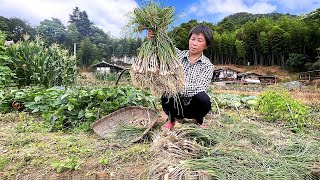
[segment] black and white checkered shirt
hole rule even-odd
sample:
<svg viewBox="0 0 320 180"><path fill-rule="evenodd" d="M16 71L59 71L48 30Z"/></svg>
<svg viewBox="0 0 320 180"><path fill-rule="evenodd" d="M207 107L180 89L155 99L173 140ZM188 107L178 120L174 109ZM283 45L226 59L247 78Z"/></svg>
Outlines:
<svg viewBox="0 0 320 180"><path fill-rule="evenodd" d="M209 85L211 81L213 74L213 66L209 59L202 54L200 58L195 62L197 63L191 64L190 61L189 50L185 50L181 51L182 50L177 49L178 57L180 60L184 68L185 78L185 84L182 94L181 92L181 97L184 104L187 105L189 104L192 97L200 92L206 92Z"/></svg>

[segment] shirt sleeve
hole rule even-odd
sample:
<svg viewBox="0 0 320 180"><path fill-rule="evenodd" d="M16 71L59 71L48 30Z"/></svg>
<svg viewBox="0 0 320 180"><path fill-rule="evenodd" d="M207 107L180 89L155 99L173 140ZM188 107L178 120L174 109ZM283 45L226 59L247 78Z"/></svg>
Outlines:
<svg viewBox="0 0 320 180"><path fill-rule="evenodd" d="M200 92L206 92L209 85L212 79L213 73L213 66L207 65L209 66L205 66L205 67L202 71L201 70L197 76L197 78L192 80L193 79L189 80L188 79L187 77L184 88L182 95L186 97L191 97L199 93ZM189 73L187 76L191 76Z"/></svg>
<svg viewBox="0 0 320 180"><path fill-rule="evenodd" d="M179 54L182 52L182 51L176 47L175 48L175 49L178 55Z"/></svg>

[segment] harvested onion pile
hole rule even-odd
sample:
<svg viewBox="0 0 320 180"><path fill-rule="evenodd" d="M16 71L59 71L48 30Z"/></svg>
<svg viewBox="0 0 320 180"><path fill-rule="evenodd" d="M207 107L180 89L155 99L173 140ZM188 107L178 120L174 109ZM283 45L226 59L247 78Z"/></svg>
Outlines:
<svg viewBox="0 0 320 180"><path fill-rule="evenodd" d="M131 74L131 78L134 84L142 88L149 88L154 95L158 96L163 94L168 97L172 97L176 98L179 92L183 91L184 81L184 74L183 67L178 58L175 46L167 33L168 25L173 22L173 17L174 7L166 7L162 8L156 3L152 1L147 6L135 9L130 22L134 27L136 31L141 31L145 29L151 29L155 34L154 38L148 40L143 43L139 49L136 59L132 65Z"/></svg>

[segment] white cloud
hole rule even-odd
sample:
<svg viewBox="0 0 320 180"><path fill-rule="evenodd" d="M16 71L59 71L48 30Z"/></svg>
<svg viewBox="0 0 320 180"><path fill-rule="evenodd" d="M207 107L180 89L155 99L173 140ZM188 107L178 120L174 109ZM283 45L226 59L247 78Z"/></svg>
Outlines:
<svg viewBox="0 0 320 180"><path fill-rule="evenodd" d="M213 15L220 17L225 17L225 16L239 12L246 12L255 14L258 13L268 13L272 12L276 10L276 6L270 3L269 3L265 0L255 1L251 0L247 1L243 0L204 0L199 3L191 5L190 9L193 11L189 11L189 15L192 15L198 17L196 18L201 17Z"/></svg>
<svg viewBox="0 0 320 180"><path fill-rule="evenodd" d="M308 12L320 7L320 0L278 0L279 5L286 9L293 10L298 11L296 12L306 11Z"/></svg>
<svg viewBox="0 0 320 180"><path fill-rule="evenodd" d="M81 11L86 11L88 15L90 20L97 26L101 28L106 32L110 32L110 34L116 37L119 37L121 29L127 22L126 14L139 5L133 0L90 0L92 1L84 0L30 0L26 1L22 0L0 0L0 15L7 17L16 17L27 20L29 22L34 25L38 25L42 20L47 19L51 19L51 17L59 18L66 26L69 19L69 14L71 14L74 8L78 6Z"/></svg>

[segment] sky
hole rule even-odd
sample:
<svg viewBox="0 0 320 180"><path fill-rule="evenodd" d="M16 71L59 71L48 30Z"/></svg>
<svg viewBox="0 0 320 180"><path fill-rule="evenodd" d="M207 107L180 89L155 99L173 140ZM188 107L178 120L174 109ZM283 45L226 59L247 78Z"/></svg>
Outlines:
<svg viewBox="0 0 320 180"><path fill-rule="evenodd" d="M80 11L86 11L90 20L97 26L112 36L117 38L123 36L121 29L127 24L127 14L133 11L133 9L145 4L145 0L0 0L0 15L8 18L15 17L26 20L28 22L33 26L38 26L40 22L46 19L51 19L51 17L58 18L66 25L68 24L69 16L75 7L79 7ZM272 13L270 12L287 13L297 15L306 14L320 7L320 0L160 0L160 3L166 6L173 6L175 9L175 14L177 18L173 26L177 26L182 23L194 19L198 20L198 22L206 21L215 24L222 20L226 16L239 12L246 12L255 14Z"/></svg>

